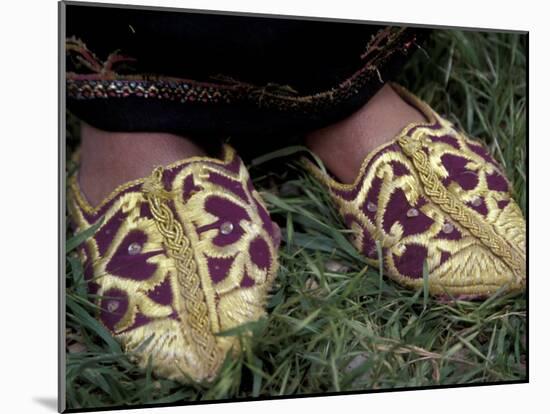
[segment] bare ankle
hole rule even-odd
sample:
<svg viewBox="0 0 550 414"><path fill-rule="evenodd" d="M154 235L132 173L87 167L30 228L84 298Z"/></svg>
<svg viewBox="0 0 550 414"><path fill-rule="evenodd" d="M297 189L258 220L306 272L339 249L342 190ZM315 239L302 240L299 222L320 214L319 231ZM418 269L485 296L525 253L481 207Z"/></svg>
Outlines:
<svg viewBox="0 0 550 414"><path fill-rule="evenodd" d="M91 204L96 205L118 186L126 182L147 176L156 166L168 164L188 157L205 155L204 151L190 140L181 136L165 133L131 132L110 132L97 129L87 124L81 123L81 147L79 179L82 190Z"/></svg>
<svg viewBox="0 0 550 414"><path fill-rule="evenodd" d="M369 102L349 117L339 122L306 135L306 145L321 158L331 172L341 181L347 183L353 182L366 155L377 147L391 140L407 125L413 122L422 122L426 120L423 115L404 101L387 83Z"/></svg>

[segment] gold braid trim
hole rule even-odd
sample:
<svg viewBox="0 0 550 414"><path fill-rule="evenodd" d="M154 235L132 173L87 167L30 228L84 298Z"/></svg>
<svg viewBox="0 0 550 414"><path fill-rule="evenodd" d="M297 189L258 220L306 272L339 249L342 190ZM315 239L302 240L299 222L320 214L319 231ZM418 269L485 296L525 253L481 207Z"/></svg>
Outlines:
<svg viewBox="0 0 550 414"><path fill-rule="evenodd" d="M175 261L180 292L188 319L190 331L182 333L189 338L197 353L207 364L208 376L214 375L221 362L221 353L217 346L216 340L211 331L208 315L208 309L203 291L201 289L201 284L189 239L185 235L182 225L175 219L173 213L164 201L172 196L162 186L163 167L157 167L152 174L143 184L142 189L148 202L158 229L162 235L168 249L168 253Z"/></svg>
<svg viewBox="0 0 550 414"><path fill-rule="evenodd" d="M445 187L440 181L436 174L430 166L428 157L422 149L422 144L417 140L413 138L405 136L401 136L398 141L405 154L410 158L418 172L426 193L431 199L435 203L476 237L496 255L501 258L516 276L520 280L524 277L525 267L524 267L522 255L515 252L513 248L495 232L492 227L484 223L474 215L450 192Z"/></svg>

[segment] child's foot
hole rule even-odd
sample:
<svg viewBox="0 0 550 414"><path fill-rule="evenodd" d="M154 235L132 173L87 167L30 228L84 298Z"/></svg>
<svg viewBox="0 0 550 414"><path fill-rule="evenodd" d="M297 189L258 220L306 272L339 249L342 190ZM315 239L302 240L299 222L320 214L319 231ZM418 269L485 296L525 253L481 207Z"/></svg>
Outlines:
<svg viewBox="0 0 550 414"><path fill-rule="evenodd" d="M81 123L81 140L79 181L83 192L90 203L96 205L118 186L124 183L149 175L154 167L169 164L187 158L206 155L203 149L185 137L167 133L133 132L110 132L97 129L85 123Z"/></svg>
<svg viewBox="0 0 550 414"><path fill-rule="evenodd" d="M306 136L306 145L319 156L328 169L343 183L352 183L357 175L366 155L379 146L391 140L407 125L414 122L422 122L426 119L418 110L406 103L390 85L386 84L382 89L369 100L367 104L344 120L319 130L313 132Z"/></svg>

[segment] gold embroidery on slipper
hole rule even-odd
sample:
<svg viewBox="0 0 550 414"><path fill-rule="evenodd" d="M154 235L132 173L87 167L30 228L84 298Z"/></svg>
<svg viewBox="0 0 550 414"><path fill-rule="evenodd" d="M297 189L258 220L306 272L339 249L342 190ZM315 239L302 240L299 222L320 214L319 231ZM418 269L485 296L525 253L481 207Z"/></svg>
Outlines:
<svg viewBox="0 0 550 414"><path fill-rule="evenodd" d="M128 309L113 329L113 336L120 341L124 351L129 353L144 370L147 365L148 358L152 356L154 371L157 375L186 382L189 377L196 381L206 380L211 373L206 370L202 358L197 357L195 344L189 341L182 326L185 322L182 317L177 320L168 317L167 307L154 302L145 294L167 280L172 290L172 307L180 310L182 301L175 295L179 290L179 283L176 276L177 270L173 259L161 251L158 255L148 258L147 263L158 265L156 271L148 280L133 280L118 277L106 271L106 266L121 242L133 230L143 230L149 239L140 252L145 253L162 249L164 242L162 235L157 231L154 219L139 217L139 206L145 201L143 192L137 191L121 195L104 215L105 219L100 231L116 213L123 210L130 214L122 222L104 255L100 255L95 236L85 242L90 254L87 265L93 268L93 281L99 285L97 300L99 307L104 299L103 293L114 287L126 293L128 300ZM94 223L87 221L71 188L68 200L71 217L80 230L87 228ZM152 318L146 324L130 330L125 330L133 325L138 310L146 316ZM101 318L98 320L108 330ZM82 248L82 259L85 254Z"/></svg>
<svg viewBox="0 0 550 414"><path fill-rule="evenodd" d="M186 200L177 196L174 201L178 214L194 247L196 261L203 279L203 288L210 303L211 315L218 315L217 319L212 320L213 328L227 329L247 319L242 315L249 313L252 318L256 319L264 313L257 298L266 293L276 273L277 268L276 251L270 236L264 228L257 208L254 204L243 200L238 196L209 180L209 174L215 174L236 182L245 183L250 179L245 166L241 164L237 172L230 172L215 165L190 165L178 173L173 182L173 187L180 188L185 179L192 175L196 185L204 189ZM240 227L244 233L236 242L218 247L213 241L220 229L212 228L200 234L195 229L210 225L216 221L216 217L205 210L205 203L213 195L228 201L245 211L250 219L232 223L235 228ZM211 279L205 255L214 258L235 259L225 279L214 284ZM271 263L267 269L260 269L252 262L249 250L250 243L259 238L268 246ZM263 206L263 202L256 190L250 191L244 184L242 190L247 197ZM238 289L245 271L255 283L254 287L246 289ZM225 301L240 306L226 306ZM225 342L225 338L220 337L219 341Z"/></svg>
<svg viewBox="0 0 550 414"><path fill-rule="evenodd" d="M428 157L422 149L421 142L413 137L402 136L397 140L404 151L412 160L424 185L424 189L428 197L481 241L495 254L503 259L518 278L521 278L525 270L521 258L508 243L507 243L489 226L484 223L466 209L462 202L458 200L454 194L445 188L431 167Z"/></svg>
<svg viewBox="0 0 550 414"><path fill-rule="evenodd" d="M164 202L171 196L163 188L162 183L163 167L158 167L153 172L149 180L145 181L142 189L148 202L159 231L163 236L167 246L169 254L175 261L177 269L177 279L180 285L179 293L181 294L187 318L190 330L188 333L191 341L195 346L196 352L205 360L207 365L208 377L212 377L216 372L223 356L217 346L215 338L211 330L208 315L208 310L205 300L189 240L185 235L182 226L175 218L171 210Z"/></svg>
<svg viewBox="0 0 550 414"><path fill-rule="evenodd" d="M351 228L356 236L352 241L359 251L363 251L363 230L366 229L372 238L380 241L387 250L385 257L385 266L389 276L404 285L413 288L421 287L423 283L422 279L412 279L400 273L394 262L393 255L402 256L404 245L411 244L423 246L428 250L427 258L430 275L430 291L434 294L446 293L457 294L487 294L494 291L506 283L511 283L510 290L518 290L522 280L513 282L505 276L509 272L497 259L482 248L475 238L464 232L459 240L440 239L436 236L442 231L446 221L444 212L435 204L426 204L418 209L435 222L425 232L404 237L401 224L396 221L388 233L383 230L382 219L387 209L390 194L399 189L404 191L409 201L421 195L428 199L417 183L419 179L410 163L404 155L394 152L386 152L369 169L357 196L351 201L340 198L333 190L331 179L324 175L311 164L306 167L328 187L341 215L351 214L358 221L352 223ZM381 185L384 189L378 199L376 221L372 223L361 209L373 179L384 175L385 168L377 168L393 160L398 160L408 166L412 173L397 180L392 176L387 176ZM516 220L507 227L514 227L516 233L521 234L522 217L520 212ZM447 260L443 265L439 265L443 251L451 255L451 259ZM378 261L366 258L367 262L374 266L378 266ZM416 190L407 192L407 186L414 185ZM487 273L487 269L494 269L494 274ZM500 216L507 216L507 212L503 212Z"/></svg>
<svg viewBox="0 0 550 414"><path fill-rule="evenodd" d="M352 184L339 183L316 167L311 161L304 159L305 168L327 188L342 217L349 216L352 220L349 225L353 235L352 242L359 251L367 255L365 234L380 242L385 250L384 261L387 276L410 288L423 287L422 278L415 279L401 273L395 260L402 256L407 246L419 246L426 249L431 293L488 295L507 283L509 290L522 290L525 283L525 223L521 211L508 191L491 189L488 184L488 176L500 171L496 166L472 150L469 145L480 146L479 142L469 139L457 131L426 104L399 87L394 87L407 101L425 115L427 122L407 125L394 140L377 148L368 154L361 166L358 175ZM424 163L424 172L430 171L445 191L445 197L454 200L455 215L433 200L432 190L427 188L413 158L401 149L400 138L411 146L410 153L428 151ZM446 189L441 181L451 176L442 163L442 157L447 154L465 159L464 174L476 175L477 183L473 189L463 189L454 181L450 181ZM405 213L388 228L383 225L391 196L400 189L414 211ZM404 226L407 220L414 220L421 212L433 222L425 231L404 236ZM375 180L380 180L380 191L376 200L366 200ZM470 223L481 224L483 233L469 230ZM391 163L401 164L401 173L395 175ZM428 203L416 208L416 202L422 196ZM378 260L364 257L369 264L378 266ZM473 209L483 204L486 214ZM453 139L454 143L438 139L442 137ZM442 235L459 232L451 238ZM509 204L500 207L501 202Z"/></svg>
<svg viewBox="0 0 550 414"><path fill-rule="evenodd" d="M245 185L249 179L246 167L239 161L238 172L234 167L238 159L232 147L224 146L224 161L205 157L196 157L175 163L163 168L166 174L170 168L181 167L165 188L158 177L150 176L120 186L95 208L89 205L80 190L76 176L72 176L67 199L71 218L80 232L97 222L101 210L104 220L97 233L85 242L86 250L80 248L81 256L93 270L93 280L98 286L96 301L101 306L104 293L114 288L122 291L128 299L127 309L112 329L99 320L121 344L124 350L134 356L143 369L151 356L155 375L186 382L190 378L196 381L213 380L223 358L231 348L236 352L239 348L239 339L233 336L215 336L220 332L259 318L265 314L264 307L268 291L277 269L276 248L263 226L255 201L264 204L256 190ZM217 247L212 244L213 230L198 233L196 229L214 217L205 210L204 202L210 195L232 200L246 211L252 221L242 224L245 236L229 246ZM204 334L208 339L199 344L200 338L193 337L190 317L185 306L187 302L183 294L177 255L171 253L180 244L171 242L182 234L188 239L188 248L184 257L194 261L202 299L205 304ZM108 272L107 267L127 236L136 230L145 234L148 240L141 246L140 254L157 253L146 259L146 263L157 267L148 279L135 280ZM222 257L238 252L238 256L226 279L219 283L212 282L205 254ZM249 250L250 241L258 237L266 241L271 262L267 269L260 269L252 262ZM209 176L212 172L242 184L242 189L250 201L237 200L234 193L223 186L209 181ZM147 295L164 282L168 283L171 293L170 305L158 304ZM97 235L105 230L112 219L120 220L106 239L104 232L101 252ZM184 195L184 181L192 173L197 190ZM240 287L245 271L254 282L254 286ZM210 364L208 354L213 341L215 361ZM139 313L149 319L134 326ZM156 223L165 221L163 234ZM171 212L172 225L168 224Z"/></svg>
<svg viewBox="0 0 550 414"><path fill-rule="evenodd" d="M103 293L113 289L121 290L128 295L128 309L113 329L118 333L133 325L138 309L147 317L157 318L170 315L169 306L160 305L152 300L145 294L161 284L169 277L170 267L165 264L166 258L162 250L162 241L159 235L153 229L154 224L152 220L139 217L139 206L143 200L143 195L139 193L129 193L124 195L116 201L114 206L104 215L104 222L100 230L111 220L116 213L122 211L128 215L113 236L103 255L100 255L97 242L93 237L84 242L91 253L88 258L82 249L81 257L90 260L89 265L93 266L94 276L93 281L99 284L98 297L98 303L101 307ZM147 235L147 242L142 248L141 253L158 253L145 260L148 264L155 265L156 269L147 280L133 280L116 276L107 272L107 267L121 243L130 232L138 230ZM86 228L93 224L88 222L80 210L73 193L71 192L69 202L71 217L80 228Z"/></svg>

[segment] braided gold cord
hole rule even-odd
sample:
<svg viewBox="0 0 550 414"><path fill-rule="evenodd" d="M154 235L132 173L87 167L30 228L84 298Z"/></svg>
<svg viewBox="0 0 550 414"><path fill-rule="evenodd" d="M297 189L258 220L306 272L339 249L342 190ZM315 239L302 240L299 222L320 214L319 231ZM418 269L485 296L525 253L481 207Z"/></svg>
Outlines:
<svg viewBox="0 0 550 414"><path fill-rule="evenodd" d="M170 256L175 259L177 271L177 279L180 286L180 291L188 318L190 329L189 335L196 350L207 362L209 375L213 375L221 362L220 353L217 347L216 340L210 329L207 306L197 270L189 240L185 235L182 226L174 217L173 213L164 201L171 195L163 189L162 180L163 171L162 167L158 167L153 172L150 178L143 186L144 193L159 231L162 235L166 244Z"/></svg>
<svg viewBox="0 0 550 414"><path fill-rule="evenodd" d="M406 155L412 159L414 165L418 172L426 193L430 197L432 201L438 205L455 220L467 229L495 254L503 260L510 268L515 275L519 278L524 277L523 272L522 257L517 253L496 233L492 227L487 225L477 218L469 211L465 207L455 196L446 189L430 166L428 157L421 147L421 143L405 136L401 136L398 141Z"/></svg>

